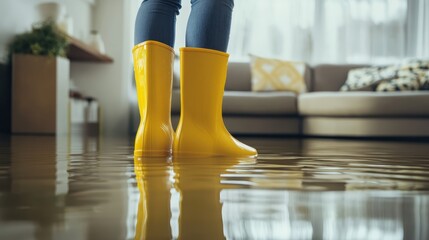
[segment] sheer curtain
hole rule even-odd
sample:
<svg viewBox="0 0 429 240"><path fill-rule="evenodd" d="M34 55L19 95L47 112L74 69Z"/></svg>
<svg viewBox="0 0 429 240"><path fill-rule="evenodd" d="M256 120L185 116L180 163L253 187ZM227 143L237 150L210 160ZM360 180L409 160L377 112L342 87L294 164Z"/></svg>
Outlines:
<svg viewBox="0 0 429 240"><path fill-rule="evenodd" d="M408 36L407 41L407 52L409 56L412 56L429 59L429 0L408 0L408 13L407 32Z"/></svg>
<svg viewBox="0 0 429 240"><path fill-rule="evenodd" d="M270 0L268 5L266 0L235 0L236 4L233 21L229 51L233 60L246 60L249 53L263 56L302 61L313 63L381 63L394 62L407 56L407 0Z"/></svg>
<svg viewBox="0 0 429 240"><path fill-rule="evenodd" d="M241 59L246 59L248 53L252 53L258 55L263 55L285 57L301 60L305 60L311 57L311 33L314 21L315 0L270 0L269 2L265 0L235 0L234 12L229 47L228 49L232 58Z"/></svg>

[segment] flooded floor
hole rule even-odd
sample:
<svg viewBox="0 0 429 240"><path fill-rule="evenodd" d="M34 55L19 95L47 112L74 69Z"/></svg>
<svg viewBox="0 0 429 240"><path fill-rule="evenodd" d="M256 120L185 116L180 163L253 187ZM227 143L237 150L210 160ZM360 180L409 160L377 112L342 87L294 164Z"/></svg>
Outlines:
<svg viewBox="0 0 429 240"><path fill-rule="evenodd" d="M58 138L43 136L2 136L0 140L0 239L217 239L379 239L429 239L429 142L325 139L239 138L244 142L257 148L261 155L256 159L223 158L209 159L133 159L130 140L86 138Z"/></svg>

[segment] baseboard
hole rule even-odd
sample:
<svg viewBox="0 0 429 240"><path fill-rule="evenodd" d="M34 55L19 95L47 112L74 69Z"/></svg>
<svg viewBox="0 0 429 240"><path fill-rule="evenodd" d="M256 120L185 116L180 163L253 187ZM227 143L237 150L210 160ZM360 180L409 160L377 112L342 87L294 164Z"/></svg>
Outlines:
<svg viewBox="0 0 429 240"><path fill-rule="evenodd" d="M429 137L429 118L361 118L353 117L355 118L339 117L305 117L302 122L303 130L303 135L307 136L326 137L349 137L394 138L422 138Z"/></svg>

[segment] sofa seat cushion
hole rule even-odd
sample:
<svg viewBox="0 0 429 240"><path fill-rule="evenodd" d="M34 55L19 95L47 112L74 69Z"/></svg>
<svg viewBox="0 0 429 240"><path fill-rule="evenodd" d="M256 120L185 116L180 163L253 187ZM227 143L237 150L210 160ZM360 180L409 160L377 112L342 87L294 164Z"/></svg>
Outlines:
<svg viewBox="0 0 429 240"><path fill-rule="evenodd" d="M418 92L333 92L313 92L300 95L298 101L298 109L300 114L304 116L327 116L350 117L384 117L388 116L399 117L425 117L429 116L429 91L422 91Z"/></svg>
<svg viewBox="0 0 429 240"><path fill-rule="evenodd" d="M225 91L223 101L223 114L228 115L297 115L297 98L295 94L291 92L260 92L238 91ZM174 89L172 98L172 113L180 113L180 90Z"/></svg>

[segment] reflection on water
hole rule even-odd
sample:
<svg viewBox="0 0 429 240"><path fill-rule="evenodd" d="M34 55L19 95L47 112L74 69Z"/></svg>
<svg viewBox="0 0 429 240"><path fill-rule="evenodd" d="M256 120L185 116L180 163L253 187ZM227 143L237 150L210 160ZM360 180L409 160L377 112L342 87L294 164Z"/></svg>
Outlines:
<svg viewBox="0 0 429 240"><path fill-rule="evenodd" d="M0 140L0 239L429 239L429 142L398 142L319 139L266 139L250 138L242 141L257 147L261 155L256 159L224 158L190 159L133 158L130 140L86 138L57 138L45 136L2 136Z"/></svg>
<svg viewBox="0 0 429 240"><path fill-rule="evenodd" d="M140 193L140 201L137 216L136 239L169 239L173 238L186 239L224 239L222 215L222 208L221 191L232 188L222 183L223 174L230 168L239 165L253 164L256 160L252 159L218 158L195 159L191 158L175 158L173 162L163 159L155 159L135 158L135 169L137 182ZM176 204L170 201L176 199ZM172 212L177 213L173 218Z"/></svg>

